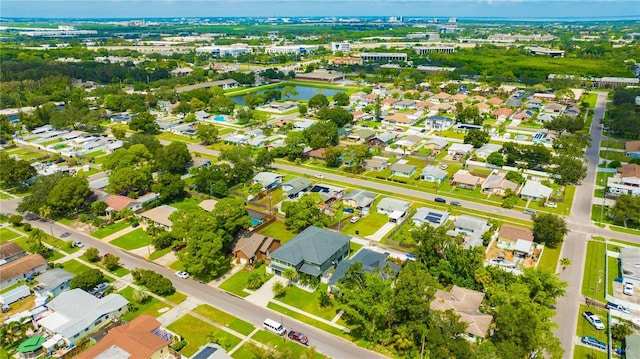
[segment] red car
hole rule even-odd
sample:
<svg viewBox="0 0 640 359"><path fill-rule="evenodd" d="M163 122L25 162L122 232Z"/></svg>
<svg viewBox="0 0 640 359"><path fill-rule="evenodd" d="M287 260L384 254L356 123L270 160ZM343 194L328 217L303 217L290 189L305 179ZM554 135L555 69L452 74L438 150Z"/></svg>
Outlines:
<svg viewBox="0 0 640 359"><path fill-rule="evenodd" d="M305 345L308 345L308 337L306 337L303 333L292 330L290 330L288 334L288 336L290 339L298 342Z"/></svg>

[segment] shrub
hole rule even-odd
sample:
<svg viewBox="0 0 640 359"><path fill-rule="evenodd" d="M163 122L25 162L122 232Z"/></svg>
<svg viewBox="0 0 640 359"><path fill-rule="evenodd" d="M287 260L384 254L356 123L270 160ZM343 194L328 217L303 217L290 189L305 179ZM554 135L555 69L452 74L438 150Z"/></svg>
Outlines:
<svg viewBox="0 0 640 359"><path fill-rule="evenodd" d="M614 160L616 161L612 161L606 166L609 168L618 168L622 166L620 161Z"/></svg>
<svg viewBox="0 0 640 359"><path fill-rule="evenodd" d="M82 215L79 215L78 220L83 223L85 223L89 221L89 219L88 215L84 214L80 214Z"/></svg>
<svg viewBox="0 0 640 359"><path fill-rule="evenodd" d="M175 292L175 291L170 280L155 272L150 270L137 269L132 272L133 277L142 285L143 285L153 293L160 295L169 295Z"/></svg>
<svg viewBox="0 0 640 359"><path fill-rule="evenodd" d="M248 276L247 281L247 288L252 290L256 290L260 288L264 283L264 277L259 273L254 271Z"/></svg>
<svg viewBox="0 0 640 359"><path fill-rule="evenodd" d="M86 291L91 289L97 285L105 281L103 274L100 270L96 269L91 269L75 276L71 281L70 285L71 289L80 288Z"/></svg>
<svg viewBox="0 0 640 359"><path fill-rule="evenodd" d="M117 256L111 255L103 258L102 263L105 268L109 271L113 271L119 267L119 262L120 258Z"/></svg>
<svg viewBox="0 0 640 359"><path fill-rule="evenodd" d="M254 269L258 269L259 268L265 263L264 259L261 259L254 261L253 264Z"/></svg>
<svg viewBox="0 0 640 359"><path fill-rule="evenodd" d="M23 227L26 232L30 232L32 229L32 225L29 223L25 223Z"/></svg>
<svg viewBox="0 0 640 359"><path fill-rule="evenodd" d="M9 218L9 223L13 225L15 227L17 227L21 225L23 220L23 216L19 215L11 215Z"/></svg>

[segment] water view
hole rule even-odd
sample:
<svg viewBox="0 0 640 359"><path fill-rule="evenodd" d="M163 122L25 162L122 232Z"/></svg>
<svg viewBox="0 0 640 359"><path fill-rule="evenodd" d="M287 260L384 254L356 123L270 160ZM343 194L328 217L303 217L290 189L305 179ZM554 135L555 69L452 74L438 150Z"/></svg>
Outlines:
<svg viewBox="0 0 640 359"><path fill-rule="evenodd" d="M312 97L317 94L322 94L328 97L332 96L339 92L343 92L345 91L331 89L310 87L304 86L295 86L295 89L298 94L296 95L292 95L287 98L283 98L282 100L308 100ZM231 97L238 105L244 105L244 95L237 96ZM265 89L254 93L260 94L265 92ZM276 87L272 90L281 90L283 87Z"/></svg>

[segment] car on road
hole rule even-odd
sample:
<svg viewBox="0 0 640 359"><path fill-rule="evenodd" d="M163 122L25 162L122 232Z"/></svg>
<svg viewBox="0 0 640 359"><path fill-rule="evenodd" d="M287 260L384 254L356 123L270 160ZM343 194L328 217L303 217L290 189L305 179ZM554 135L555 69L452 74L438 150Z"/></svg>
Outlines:
<svg viewBox="0 0 640 359"><path fill-rule="evenodd" d="M350 221L351 223L355 223L359 221L360 220L360 216L355 216L351 217Z"/></svg>
<svg viewBox="0 0 640 359"><path fill-rule="evenodd" d="M589 346L604 350L608 348L607 347L606 343L600 341L593 337L588 336L585 336L581 337L581 342L586 345Z"/></svg>
<svg viewBox="0 0 640 359"><path fill-rule="evenodd" d="M537 213L537 211L532 209L524 209L523 212L525 214L532 215L536 215Z"/></svg>
<svg viewBox="0 0 640 359"><path fill-rule="evenodd" d="M320 174L316 174L314 175L316 178L323 179L324 179L324 175Z"/></svg>
<svg viewBox="0 0 640 359"><path fill-rule="evenodd" d="M623 305L611 302L609 302L606 304L606 308L608 309L615 310L625 313L630 313L629 308L624 306Z"/></svg>
<svg viewBox="0 0 640 359"><path fill-rule="evenodd" d="M434 200L435 202L442 203L446 203L446 199L440 197L436 197Z"/></svg>
<svg viewBox="0 0 640 359"><path fill-rule="evenodd" d="M174 274L179 278L186 279L190 278L189 277L189 274L187 272L183 271L179 271Z"/></svg>
<svg viewBox="0 0 640 359"><path fill-rule="evenodd" d="M80 241L75 241L74 243L73 241L73 246L80 248L84 247L84 244Z"/></svg>
<svg viewBox="0 0 640 359"><path fill-rule="evenodd" d="M583 316L592 326L598 330L602 330L605 329L605 325L597 315L591 312L587 311L584 311L586 312L583 312Z"/></svg>
<svg viewBox="0 0 640 359"><path fill-rule="evenodd" d="M447 166L449 165L443 164L439 166L441 170L442 169L445 170L449 167Z"/></svg>
<svg viewBox="0 0 640 359"><path fill-rule="evenodd" d="M623 288L623 294L631 296L633 296L634 292L634 286L632 283L628 282L625 282Z"/></svg>
<svg viewBox="0 0 640 359"><path fill-rule="evenodd" d="M457 201L452 201L450 204L453 206L459 206L457 207L461 206L461 202Z"/></svg>
<svg viewBox="0 0 640 359"><path fill-rule="evenodd" d="M303 334L303 333L292 330L290 330L288 334L288 336L290 339L298 342L305 345L308 345L308 337Z"/></svg>
<svg viewBox="0 0 640 359"><path fill-rule="evenodd" d="M61 234L60 237L61 238L66 238L70 236L72 234L69 232L65 232Z"/></svg>
<svg viewBox="0 0 640 359"><path fill-rule="evenodd" d="M553 202L546 202L545 205L546 207L553 208L557 208L557 204Z"/></svg>

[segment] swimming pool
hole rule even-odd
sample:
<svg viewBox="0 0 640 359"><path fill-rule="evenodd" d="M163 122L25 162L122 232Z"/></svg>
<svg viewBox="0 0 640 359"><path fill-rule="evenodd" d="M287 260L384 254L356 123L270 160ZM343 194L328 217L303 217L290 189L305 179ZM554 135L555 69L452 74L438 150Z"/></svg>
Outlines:
<svg viewBox="0 0 640 359"><path fill-rule="evenodd" d="M226 122L226 117L223 115L216 115L213 119L214 121L221 122Z"/></svg>
<svg viewBox="0 0 640 359"><path fill-rule="evenodd" d="M251 227L256 227L265 222L266 218L263 214L251 210L247 210L251 221Z"/></svg>
<svg viewBox="0 0 640 359"><path fill-rule="evenodd" d="M527 138L527 136L525 135L519 135L514 139L519 140L526 140Z"/></svg>

